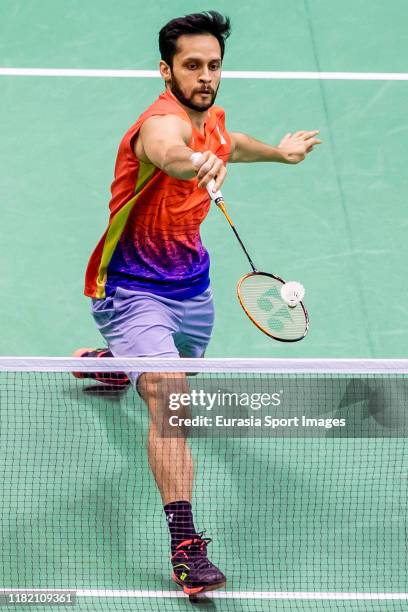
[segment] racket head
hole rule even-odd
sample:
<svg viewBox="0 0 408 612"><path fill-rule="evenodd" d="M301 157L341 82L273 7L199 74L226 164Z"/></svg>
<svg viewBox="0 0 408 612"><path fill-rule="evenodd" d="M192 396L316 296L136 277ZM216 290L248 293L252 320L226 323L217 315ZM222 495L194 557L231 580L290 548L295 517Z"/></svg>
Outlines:
<svg viewBox="0 0 408 612"><path fill-rule="evenodd" d="M302 340L307 334L309 326L309 320L307 311L302 301L293 307L289 307L281 297L280 290L285 281L277 276L263 272L254 271L242 277L237 283L237 293L239 301L243 309L252 322L264 333L275 340L282 342L294 342Z"/></svg>

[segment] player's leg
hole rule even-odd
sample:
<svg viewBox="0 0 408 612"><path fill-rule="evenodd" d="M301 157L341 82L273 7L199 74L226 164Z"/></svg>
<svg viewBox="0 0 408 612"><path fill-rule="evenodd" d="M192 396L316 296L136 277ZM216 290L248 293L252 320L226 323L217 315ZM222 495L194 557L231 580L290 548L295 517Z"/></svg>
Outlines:
<svg viewBox="0 0 408 612"><path fill-rule="evenodd" d="M169 394L175 394L188 393L189 389L184 373L166 373L153 372L140 374L137 383L137 390L147 405L149 410L148 460L165 506L175 500L191 500L193 479L193 467L190 449L185 434L184 427L170 426L170 418L175 413L169 410ZM181 407L176 416L182 418L188 416L188 408ZM180 536L191 535L187 531Z"/></svg>
<svg viewBox="0 0 408 612"><path fill-rule="evenodd" d="M226 581L225 575L207 558L207 544L212 541L208 538L203 538L202 533L180 542L173 553L172 559L173 571L173 580L182 587L185 593L191 595L223 587ZM182 357L203 357L211 337L214 318L214 312L211 289L192 299L183 301L183 317L179 332L174 337L177 348ZM188 517L191 512L191 505L187 504L183 509L184 516Z"/></svg>
<svg viewBox="0 0 408 612"><path fill-rule="evenodd" d="M196 531L191 503L193 480L193 465L191 453L183 427L171 427L168 418L175 415L169 411L169 393L189 393L189 388L185 374L145 373L138 378L138 391L149 407L150 419L148 450L149 462L162 498L171 540L173 580L182 587L186 594L193 595L224 586L226 579L224 575L207 557L207 545L211 540ZM188 406L177 411L179 417L188 416Z"/></svg>
<svg viewBox="0 0 408 612"><path fill-rule="evenodd" d="M195 527L191 502L193 479L193 464L190 450L183 427L174 428L169 425L169 393L189 393L189 386L185 374L152 374L145 373L139 377L138 389L148 405L150 413L149 448L149 460L162 496L171 539L173 578L183 589L186 594L192 595L222 587L226 580L225 575L207 558L207 545L211 540L198 533ZM200 296L186 301L173 303L173 300L163 300L173 312L177 312L178 322L177 331L172 337L184 342L185 351L190 351L187 356L202 356L210 339L213 319L213 312L211 295L209 291L204 297ZM183 332L187 312L200 323L196 328L196 336L190 337ZM189 416L187 406L176 411L179 417ZM192 319L187 325L194 327Z"/></svg>

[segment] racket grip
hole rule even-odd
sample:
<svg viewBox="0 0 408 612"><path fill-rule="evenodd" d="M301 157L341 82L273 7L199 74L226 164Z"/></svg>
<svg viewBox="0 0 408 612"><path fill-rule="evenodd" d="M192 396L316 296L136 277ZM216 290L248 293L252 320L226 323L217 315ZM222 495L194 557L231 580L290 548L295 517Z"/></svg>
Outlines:
<svg viewBox="0 0 408 612"><path fill-rule="evenodd" d="M224 198L221 191L220 190L216 191L214 191L215 180L213 178L207 185L207 190L209 194L211 199L217 204L222 201L223 203L224 199Z"/></svg>
<svg viewBox="0 0 408 612"><path fill-rule="evenodd" d="M220 190L214 191L215 180L213 178L206 186L208 193L211 199L217 204L222 201L224 201L224 198ZM191 155L190 159L195 167L199 166L202 156L201 152L196 152Z"/></svg>

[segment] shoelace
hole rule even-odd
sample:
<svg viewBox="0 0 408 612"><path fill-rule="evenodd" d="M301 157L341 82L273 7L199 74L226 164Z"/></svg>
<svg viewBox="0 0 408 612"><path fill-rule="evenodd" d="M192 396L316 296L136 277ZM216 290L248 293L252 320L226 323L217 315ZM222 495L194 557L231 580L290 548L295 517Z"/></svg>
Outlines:
<svg viewBox="0 0 408 612"><path fill-rule="evenodd" d="M191 557L194 558L194 564L196 569L203 569L211 565L211 563L208 559L206 550L208 545L213 540L210 538L203 538L205 531L202 531L190 540L186 540L182 542L177 546L176 551L172 558L174 561L179 555L187 559Z"/></svg>

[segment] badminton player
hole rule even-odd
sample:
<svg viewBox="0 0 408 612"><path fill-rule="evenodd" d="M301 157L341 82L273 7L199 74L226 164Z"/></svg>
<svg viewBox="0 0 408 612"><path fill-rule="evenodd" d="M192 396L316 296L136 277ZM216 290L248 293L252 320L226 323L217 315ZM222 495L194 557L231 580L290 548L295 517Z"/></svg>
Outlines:
<svg viewBox="0 0 408 612"><path fill-rule="evenodd" d="M159 35L160 72L164 82L164 92L141 115L125 134L119 146L115 169L108 227L91 256L86 273L85 294L92 299L92 312L97 326L108 345L107 349L78 349L77 356L154 357L203 357L211 336L214 313L209 274L209 256L201 241L199 230L211 203L205 186L213 179L218 190L225 179L227 162L279 162L290 164L301 162L319 141L315 130L286 134L278 146L270 146L242 133L230 133L226 130L224 109L214 105L220 83L225 41L230 33L230 19L212 11L173 19L162 28ZM158 384L167 378L165 373L133 373L128 376L149 407L150 423L148 446L149 462L162 498L171 538L173 577L187 595L222 587L227 577L207 558L207 545L210 540L196 530L191 504L193 467L189 446L183 436L157 437L167 407L162 405L157 392ZM104 377L97 374L81 374L123 386L130 382L126 375ZM190 158L195 151L203 154L197 167ZM184 376L179 374L177 385L187 389Z"/></svg>

